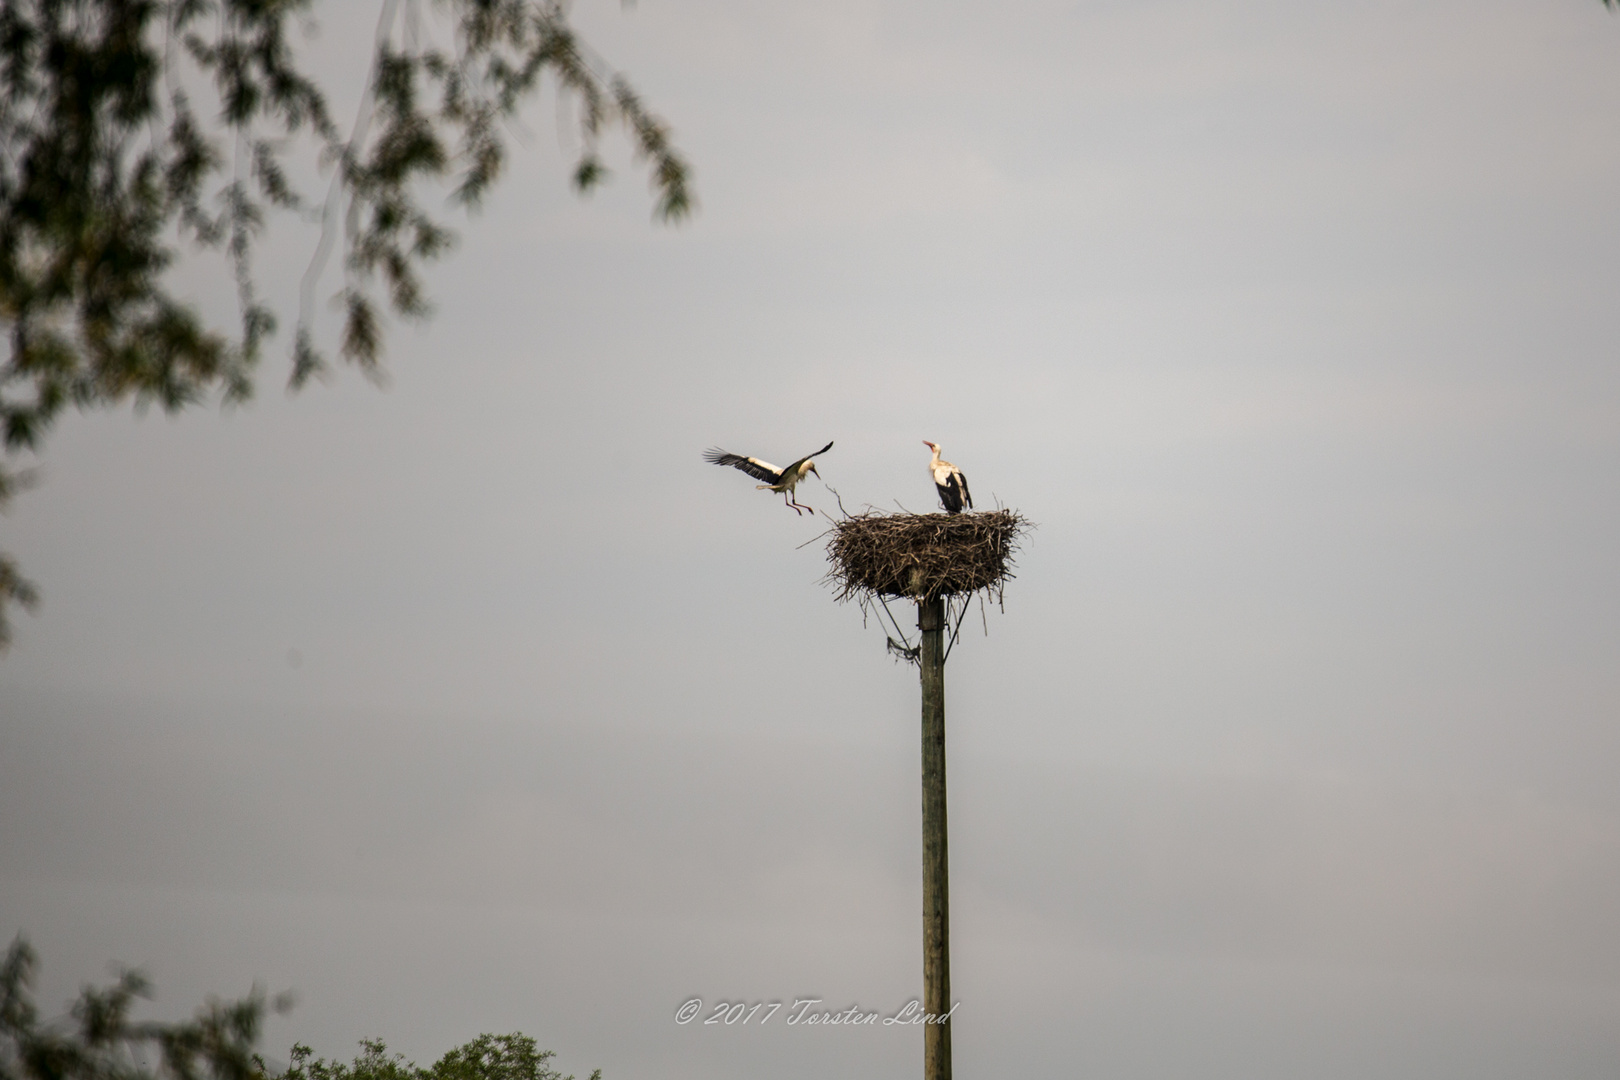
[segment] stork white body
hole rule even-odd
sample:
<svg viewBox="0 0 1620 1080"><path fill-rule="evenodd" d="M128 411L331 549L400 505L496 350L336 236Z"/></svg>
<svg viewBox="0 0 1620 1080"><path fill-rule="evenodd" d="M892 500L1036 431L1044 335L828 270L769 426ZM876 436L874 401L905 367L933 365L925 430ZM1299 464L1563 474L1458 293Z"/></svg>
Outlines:
<svg viewBox="0 0 1620 1080"><path fill-rule="evenodd" d="M813 458L830 450L833 445L831 441L822 449L795 461L785 468L779 468L761 459L732 454L714 447L705 453L704 458L711 463L733 467L765 482L756 485L756 489L767 489L784 495L785 503L797 513L808 511L814 513L813 509L797 501L793 493L798 483L812 472L819 477Z"/></svg>
<svg viewBox="0 0 1620 1080"><path fill-rule="evenodd" d="M941 449L938 444L923 439L932 452L930 471L942 504L948 514L960 514L964 508L972 509L971 495L964 474L953 464L940 458Z"/></svg>

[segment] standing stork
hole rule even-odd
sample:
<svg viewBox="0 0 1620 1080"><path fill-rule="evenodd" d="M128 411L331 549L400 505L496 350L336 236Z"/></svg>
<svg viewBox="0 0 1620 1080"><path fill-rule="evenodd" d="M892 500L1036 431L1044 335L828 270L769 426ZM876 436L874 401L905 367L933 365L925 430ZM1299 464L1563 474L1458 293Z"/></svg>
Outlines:
<svg viewBox="0 0 1620 1080"><path fill-rule="evenodd" d="M960 514L965 504L968 509L972 509L972 500L965 477L955 465L940 458L940 445L927 440L922 440L932 451L930 470L941 501L948 514Z"/></svg>
<svg viewBox="0 0 1620 1080"><path fill-rule="evenodd" d="M756 485L756 489L767 489L784 494L785 504L794 509L797 514L806 511L814 512L812 508L797 502L793 492L798 483L811 473L820 476L812 459L829 451L834 444L830 441L826 446L812 454L804 456L782 469L760 459L733 454L714 447L704 454L704 459L718 465L734 467L765 483Z"/></svg>

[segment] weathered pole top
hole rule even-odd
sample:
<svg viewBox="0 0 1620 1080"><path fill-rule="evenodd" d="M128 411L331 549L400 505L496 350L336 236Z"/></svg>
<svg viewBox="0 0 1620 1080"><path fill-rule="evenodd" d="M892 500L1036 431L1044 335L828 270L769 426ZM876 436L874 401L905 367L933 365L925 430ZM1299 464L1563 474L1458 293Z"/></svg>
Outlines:
<svg viewBox="0 0 1620 1080"><path fill-rule="evenodd" d="M834 588L837 601L864 600L891 596L919 599L965 595L984 590L997 601L1006 582L1015 576L1010 572L1020 536L1030 524L1014 510L1001 510L953 515L869 512L844 518L834 523L827 550L830 567L825 581Z"/></svg>

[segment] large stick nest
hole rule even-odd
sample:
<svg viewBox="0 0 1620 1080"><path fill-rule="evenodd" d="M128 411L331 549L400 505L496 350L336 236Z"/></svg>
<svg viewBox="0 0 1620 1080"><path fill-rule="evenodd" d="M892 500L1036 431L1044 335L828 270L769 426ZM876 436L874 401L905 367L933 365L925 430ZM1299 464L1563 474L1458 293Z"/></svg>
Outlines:
<svg viewBox="0 0 1620 1080"><path fill-rule="evenodd" d="M933 596L965 595L984 590L997 601L1006 582L1015 576L1010 572L1020 536L1029 523L1014 510L1000 510L957 515L868 512L842 519L834 524L828 546L829 571L825 580L836 590L838 601L889 596L921 599Z"/></svg>

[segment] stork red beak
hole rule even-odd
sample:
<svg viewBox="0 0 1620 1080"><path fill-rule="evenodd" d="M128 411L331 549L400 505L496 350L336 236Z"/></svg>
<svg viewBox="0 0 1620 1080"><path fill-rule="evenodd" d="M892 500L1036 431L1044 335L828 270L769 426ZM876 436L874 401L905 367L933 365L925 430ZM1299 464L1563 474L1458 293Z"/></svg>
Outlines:
<svg viewBox="0 0 1620 1080"><path fill-rule="evenodd" d="M935 449L935 444L927 440L922 440L923 444L931 449Z"/></svg>

